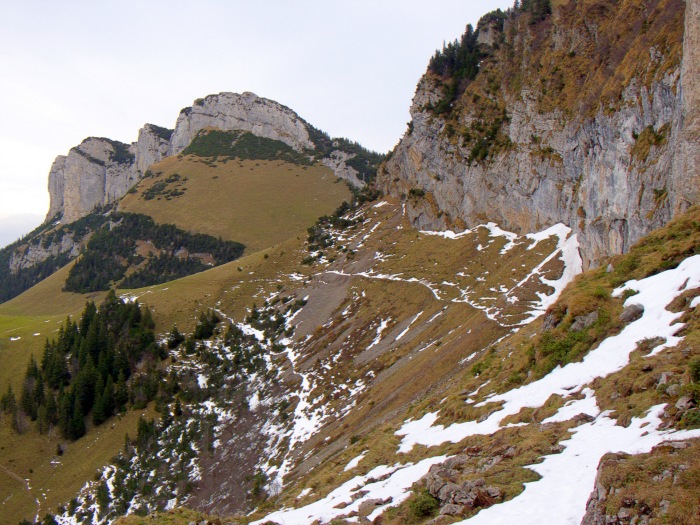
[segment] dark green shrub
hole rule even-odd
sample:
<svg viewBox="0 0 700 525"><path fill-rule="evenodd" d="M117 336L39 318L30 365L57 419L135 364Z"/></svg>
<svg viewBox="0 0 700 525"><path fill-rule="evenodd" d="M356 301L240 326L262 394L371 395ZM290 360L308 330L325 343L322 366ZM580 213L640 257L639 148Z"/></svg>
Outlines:
<svg viewBox="0 0 700 525"><path fill-rule="evenodd" d="M435 516L440 507L439 500L433 497L425 488L410 498L408 502L408 508L410 516L415 520L419 520L425 518Z"/></svg>

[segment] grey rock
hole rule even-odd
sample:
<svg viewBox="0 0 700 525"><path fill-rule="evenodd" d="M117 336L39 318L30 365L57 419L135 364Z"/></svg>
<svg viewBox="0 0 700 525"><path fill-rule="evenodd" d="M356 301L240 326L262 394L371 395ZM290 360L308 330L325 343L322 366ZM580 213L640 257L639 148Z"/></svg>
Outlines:
<svg viewBox="0 0 700 525"><path fill-rule="evenodd" d="M250 92L241 94L233 93L223 93L208 96L203 99L198 99L192 106L181 111L170 141L169 155L176 155L189 145L200 130L210 127L227 131L246 131L262 137L280 141L300 152L306 149L314 149L306 124L294 111L274 101L260 97Z"/></svg>
<svg viewBox="0 0 700 525"><path fill-rule="evenodd" d="M666 389L666 393L669 395L674 396L678 395L680 393L681 389L680 385L676 383L669 385Z"/></svg>
<svg viewBox="0 0 700 525"><path fill-rule="evenodd" d="M678 410L685 411L690 409L694 407L695 403L692 395L685 395L678 400L675 405Z"/></svg>
<svg viewBox="0 0 700 525"><path fill-rule="evenodd" d="M550 312L550 313L545 314L543 321L542 327L542 331L546 331L555 328L559 324L560 320L556 318L554 314Z"/></svg>
<svg viewBox="0 0 700 525"><path fill-rule="evenodd" d="M631 517L631 511L627 508L623 507L618 511L617 516L620 523L629 523L629 521Z"/></svg>
<svg viewBox="0 0 700 525"><path fill-rule="evenodd" d="M454 516L458 516L464 514L466 507L462 505L452 504L446 504L440 508L440 515Z"/></svg>
<svg viewBox="0 0 700 525"><path fill-rule="evenodd" d="M449 458L443 464L446 469L455 469L456 467L460 467L468 463L470 459L468 455L464 454L460 454Z"/></svg>
<svg viewBox="0 0 700 525"><path fill-rule="evenodd" d="M589 327L596 322L599 316L598 311L596 310L588 314L579 316L575 318L570 328L571 331L580 331Z"/></svg>
<svg viewBox="0 0 700 525"><path fill-rule="evenodd" d="M373 499L365 500L359 505L358 510L358 515L362 516L366 516L370 514L378 507L392 502L392 498L380 499L382 498L375 498Z"/></svg>
<svg viewBox="0 0 700 525"><path fill-rule="evenodd" d="M657 382L657 387L662 386L669 383L670 378L674 375L673 374L668 372L662 372L659 377L659 378Z"/></svg>
<svg viewBox="0 0 700 525"><path fill-rule="evenodd" d="M112 203L125 195L128 190L137 182L140 176L135 167L135 153L136 147L102 138L91 137L85 140L79 145L71 149L67 157L59 156L55 161L49 175L49 190L51 202L46 220L50 220L61 213L63 223L70 223L86 215L96 207Z"/></svg>
<svg viewBox="0 0 700 525"><path fill-rule="evenodd" d="M358 171L351 166L346 162L356 156L355 154L349 154L339 150L335 150L326 158L322 159L322 163L333 171L335 175L349 182L355 186L360 187L364 186L364 182L358 178Z"/></svg>
<svg viewBox="0 0 700 525"><path fill-rule="evenodd" d="M403 137L386 166L386 173L378 173L378 186L397 198L412 188L420 188L432 195L437 206L434 213L419 200L406 200L406 215L415 227L422 229L447 229L459 218L469 228L492 220L507 230L521 233L536 231L559 222L566 224L578 235L585 267L594 266L609 255L626 252L633 243L700 200L700 7L697 0L687 0L686 5L684 53L681 65L647 86L640 78L631 80L621 94L623 103L614 111L599 110L594 116L571 117L558 110L540 112L537 101L539 86L526 86L517 94L503 93L510 121L506 131L514 147L485 162L469 164L470 146L448 138L446 119L426 109L442 98L441 82L426 74L419 82L411 109L412 127ZM665 125L669 131L666 144L654 147L647 160L641 161L632 156L635 134L649 126L657 131ZM595 38L594 34L561 27L556 30L560 44L569 48L578 40ZM467 128L478 119L479 104L461 112L459 125ZM667 197L659 202L652 190L666 187ZM542 147L551 148L552 154L544 157L532 154ZM539 141L533 144L532 135L538 135Z"/></svg>
<svg viewBox="0 0 700 525"><path fill-rule="evenodd" d="M259 97L252 93L221 93L196 100L192 107L182 109L173 132L148 123L139 132L137 141L129 145L102 138L88 138L69 152L67 156L58 156L52 165L49 175L50 208L46 218L47 222L60 214L64 223L70 223L86 215L99 206L108 205L122 198L143 176L150 167L168 156L179 154L201 130L212 128L228 131L246 131L261 137L282 141L300 153L316 149L310 137L308 124L290 109L276 102ZM347 163L354 155L336 149L323 161L336 175L359 187L365 184L358 177L358 172Z"/></svg>
<svg viewBox="0 0 700 525"><path fill-rule="evenodd" d="M69 253L70 257L75 257L79 254L82 247L86 241L80 239L79 242L75 242L73 233L69 233L45 247L42 243L22 246L14 252L13 252L8 265L10 270L14 275L22 269L32 267L44 261L50 257L65 253Z"/></svg>
<svg viewBox="0 0 700 525"><path fill-rule="evenodd" d="M620 315L620 320L626 323L630 323L635 321L641 318L644 312L644 306L637 304L630 304L629 306L625 307L623 311Z"/></svg>

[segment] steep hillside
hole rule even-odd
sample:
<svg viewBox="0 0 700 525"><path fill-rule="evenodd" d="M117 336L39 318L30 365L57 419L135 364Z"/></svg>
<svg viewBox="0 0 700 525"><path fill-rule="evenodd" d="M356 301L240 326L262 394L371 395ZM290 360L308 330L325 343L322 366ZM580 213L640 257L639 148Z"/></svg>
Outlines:
<svg viewBox="0 0 700 525"><path fill-rule="evenodd" d="M460 38L436 52L418 86L407 133L374 178L382 156L318 131L288 108L250 93L209 95L181 112L174 131L147 125L132 146L90 138L56 163L51 179L53 220L0 253L0 295L0 344L0 522L49 525L226 524L296 525L385 524L697 524L700 469L700 211L697 196L697 52L700 0L522 0L512 10L491 12Z"/></svg>
<svg viewBox="0 0 700 525"><path fill-rule="evenodd" d="M569 224L580 237L585 265L598 264L603 256L627 251L634 242L697 200L697 163L700 151L697 145L697 73L699 66L694 46L700 30L697 0L650 0L551 2L533 0L507 12L494 12L484 17L476 28L436 53L420 82L411 109L412 123L379 178L380 187L394 196L407 195L411 189L421 189L429 198L406 204L414 226L438 229L474 225L490 219L514 231L531 232L559 222Z"/></svg>
<svg viewBox="0 0 700 525"><path fill-rule="evenodd" d="M160 223L170 223L189 230L243 243L248 254L269 247L301 234L320 216L332 212L342 200L350 200L351 194L346 184L335 176L330 169L320 165L301 166L278 160L246 160L221 158L217 160L189 155L182 158L171 157L151 167L148 176L120 201L119 209L126 212L147 214Z"/></svg>
<svg viewBox="0 0 700 525"><path fill-rule="evenodd" d="M641 241L629 254L610 259L610 266L582 274L577 242L563 226L522 238L489 224L460 234L413 231L396 200L381 201L319 223L306 244L273 251L239 271L227 265L171 284L129 293L150 305L165 340L180 301L174 299L193 278L202 309L212 306L223 321L209 340L198 340L195 319L184 310L177 322L185 338L194 338L194 352L174 343L166 373L177 378L180 389L150 442L129 444L95 482L89 482L59 523L78 523L185 504L203 513L231 516L227 522L247 523L246 513L255 506L258 523L367 522L383 514L384 523L422 523L441 512L443 523L454 523L476 514L468 523L541 522L544 511L555 523L582 520L601 459L600 488L589 506L591 515L671 516L675 523L693 523L692 483L700 466L685 444L658 447L661 443L699 437L696 402L698 267L695 254L700 250L700 216L696 210ZM625 481L620 453L663 455L663 460L634 459L643 474L634 484ZM676 475L674 483L654 483L664 470ZM612 485L627 496L601 499Z"/></svg>
<svg viewBox="0 0 700 525"><path fill-rule="evenodd" d="M243 243L248 253L267 248L303 233L321 215L329 212L351 196L348 186L328 168L293 150L281 142L245 134L238 137L239 149L231 149L233 134L206 131L195 139L186 154L170 157L151 167L142 181L131 187L124 198L113 205L96 209L74 222L57 221L45 224L18 241L0 251L0 301L6 301L28 289L82 254L81 262L72 272L69 290L86 292L105 288L111 282L117 285L126 276L125 286L141 286L184 276L230 260L240 255L241 249L231 250L231 242ZM142 227L116 232L125 212L141 215L141 227L151 218L156 222L147 231ZM175 224L183 231L167 240L164 229L166 224ZM226 138L225 142L208 140L209 133L217 133ZM151 274L147 280L131 278L132 273ZM104 256L106 250L121 257L119 261ZM91 241L97 231L105 233Z"/></svg>

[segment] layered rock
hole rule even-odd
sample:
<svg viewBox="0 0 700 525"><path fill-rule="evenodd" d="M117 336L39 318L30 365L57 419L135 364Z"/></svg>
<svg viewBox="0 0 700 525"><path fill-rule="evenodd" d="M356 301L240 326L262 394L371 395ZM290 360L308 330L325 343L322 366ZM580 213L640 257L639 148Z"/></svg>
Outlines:
<svg viewBox="0 0 700 525"><path fill-rule="evenodd" d="M41 243L25 245L13 253L10 259L9 264L10 271L15 275L22 269L29 268L41 263L50 258L67 252L71 258L76 257L85 243L85 239L79 239L80 242L75 242L74 234L68 234L63 236L57 241L45 246Z"/></svg>
<svg viewBox="0 0 700 525"><path fill-rule="evenodd" d="M333 171L335 175L349 182L357 187L362 187L365 183L358 178L359 172L347 164L347 161L355 157L355 154L351 154L340 150L333 150L328 157L322 159L322 163Z"/></svg>
<svg viewBox="0 0 700 525"><path fill-rule="evenodd" d="M411 189L420 188L429 199L408 199L406 211L415 226L427 229L441 229L493 221L514 232L533 232L559 222L567 223L579 237L586 266L596 264L603 256L625 252L637 239L666 223L674 214L697 202L697 175L698 144L691 129L697 121L696 97L697 45L689 52L698 33L697 0L688 0L685 37L686 53L680 65L655 47L648 48L649 65L640 65L640 71L655 71L656 75L634 76L619 90L619 99L612 104L601 96L593 101L599 108L596 112L589 109L591 93L580 94L581 108L544 108L542 86L524 83L517 92L503 85L494 89L492 79L497 75L490 70L488 80L478 76L473 83L485 85L481 98L469 92L453 103L452 115L434 111L443 96L443 80L428 72L420 82L411 108L412 124L379 177L380 188L394 195L408 195ZM502 120L503 146L486 157L474 159L475 143L465 144L461 136L484 124L483 108L485 104L501 105L506 117ZM600 38L594 22L560 23L556 16L545 29L551 32L544 45L574 57L583 40ZM521 52L523 65L536 50L530 27L514 16L506 24L501 41ZM516 74L504 51L492 51L503 78ZM496 42L491 25L482 45ZM515 29L518 36L511 42L505 35Z"/></svg>
<svg viewBox="0 0 700 525"><path fill-rule="evenodd" d="M140 174L144 174L150 166L159 162L167 156L170 146L170 139L174 131L151 124L145 124L143 128L139 131L136 147L135 157L136 163L135 168Z"/></svg>
<svg viewBox="0 0 700 525"><path fill-rule="evenodd" d="M197 99L192 106L184 109L180 112L170 144L169 155L177 154L187 147L201 129L214 128L226 131L246 131L261 137L280 141L300 152L308 149L313 150L315 147L309 135L308 125L292 110L276 102L261 97L249 92L241 94L231 93L223 93L208 96L203 99Z"/></svg>
<svg viewBox="0 0 700 525"><path fill-rule="evenodd" d="M684 57L681 70L681 92L682 104L678 124L678 136L673 169L673 177L676 182L676 192L679 198L674 211L680 211L690 205L700 202L700 0L686 0L685 27L683 53Z"/></svg>
<svg viewBox="0 0 700 525"><path fill-rule="evenodd" d="M79 145L71 149L67 156L57 158L52 167L49 179L49 187L51 202L47 221L60 213L63 223L72 222L84 216L97 207L111 203L122 197L138 179L140 174L135 168L134 148L122 143L102 138L88 138Z"/></svg>
<svg viewBox="0 0 700 525"><path fill-rule="evenodd" d="M181 110L174 131L147 123L139 132L137 141L129 145L103 138L89 138L71 150L67 156L58 156L54 162L49 177L50 208L46 220L50 220L60 215L64 223L71 222L84 216L97 207L110 204L122 198L133 185L141 179L149 167L168 156L179 154L203 129L218 129L224 131L245 131L261 137L280 141L299 151L319 159L338 176L357 186L362 186L361 174L346 162L357 155L335 147L330 138L313 128L290 109L276 102L259 97L252 93L222 93L196 100L193 106ZM312 137L319 141L320 150Z"/></svg>

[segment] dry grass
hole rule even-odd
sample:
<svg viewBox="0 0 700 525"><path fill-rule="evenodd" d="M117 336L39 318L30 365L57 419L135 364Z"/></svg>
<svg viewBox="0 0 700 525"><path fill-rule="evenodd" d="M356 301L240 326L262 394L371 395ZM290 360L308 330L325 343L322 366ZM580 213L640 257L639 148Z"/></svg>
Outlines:
<svg viewBox="0 0 700 525"><path fill-rule="evenodd" d="M617 514L622 507L628 509L630 519L647 515L650 519L650 523L671 523L675 525L695 525L700 519L700 501L698 497L698 486L700 486L700 440L689 440L687 448L678 448L666 445L657 446L651 453L633 456L618 454L611 454L604 457L601 463L600 483L608 492L612 492L602 504L604 513L608 515ZM667 502L668 510L664 513L662 502Z"/></svg>
<svg viewBox="0 0 700 525"><path fill-rule="evenodd" d="M126 195L119 205L121 211L147 214L159 223L171 223L188 230L244 243L248 254L273 246L305 232L318 217L333 212L343 200L349 200L350 193L344 182L334 176L331 170L321 165L307 167L278 161L243 161L235 160L210 162L191 156L181 157L170 157L151 168L154 177L143 179L136 188L137 192ZM185 189L184 194L169 200L164 197L145 200L142 195L156 183L165 180L176 172L181 178L179 184Z"/></svg>
<svg viewBox="0 0 700 525"><path fill-rule="evenodd" d="M135 436L138 418L142 414L153 417L153 409L143 411L133 411L113 420L110 424L90 429L85 437L74 443L67 443L56 436L43 436L34 431L18 436L5 423L0 426L0 494L2 523L16 523L23 519L33 519L37 512L42 517L48 512L55 513L58 505L66 503L75 496L86 481L92 479L95 472L107 463L123 446L125 433ZM66 448L62 456L55 456L59 442ZM31 490L27 490L26 485L18 482L17 477L28 480Z"/></svg>

